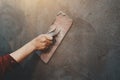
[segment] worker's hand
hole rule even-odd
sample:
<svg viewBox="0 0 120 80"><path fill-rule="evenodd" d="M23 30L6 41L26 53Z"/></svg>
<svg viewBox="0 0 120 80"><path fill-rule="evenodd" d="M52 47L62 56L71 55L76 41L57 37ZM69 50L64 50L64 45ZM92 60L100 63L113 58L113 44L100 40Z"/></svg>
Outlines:
<svg viewBox="0 0 120 80"><path fill-rule="evenodd" d="M52 43L53 37L47 34L44 34L40 35L34 39L33 39L31 43L32 43L32 44L35 48L37 50L43 50L48 48Z"/></svg>

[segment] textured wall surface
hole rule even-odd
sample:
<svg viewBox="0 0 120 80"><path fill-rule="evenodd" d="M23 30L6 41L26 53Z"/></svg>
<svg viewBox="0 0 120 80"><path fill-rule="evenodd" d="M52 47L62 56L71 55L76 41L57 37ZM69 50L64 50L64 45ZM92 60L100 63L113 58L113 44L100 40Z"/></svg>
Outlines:
<svg viewBox="0 0 120 80"><path fill-rule="evenodd" d="M120 0L0 0L0 53L1 55L12 52L19 48L32 39L38 35L42 33L45 33L49 28L50 24L54 21L56 14L60 11L62 11L68 14L74 21L74 23L72 27L60 46L55 53L55 54L51 60L48 64L44 64L35 53L31 55L25 60L21 63L21 67L17 68L16 70L11 72L7 74L6 79L7 80L120 80Z"/></svg>

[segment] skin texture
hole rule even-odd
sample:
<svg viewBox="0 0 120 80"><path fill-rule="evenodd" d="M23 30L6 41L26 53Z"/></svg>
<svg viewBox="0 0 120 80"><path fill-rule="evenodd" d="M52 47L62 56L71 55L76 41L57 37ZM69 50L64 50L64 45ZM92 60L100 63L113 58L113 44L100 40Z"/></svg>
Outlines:
<svg viewBox="0 0 120 80"><path fill-rule="evenodd" d="M49 35L45 34L41 34L43 35L40 35L32 40L32 41L29 42L19 49L14 52L10 54L17 62L21 62L23 60L28 56L35 50L43 50L49 47L50 45L51 43L52 45L52 40L53 38Z"/></svg>

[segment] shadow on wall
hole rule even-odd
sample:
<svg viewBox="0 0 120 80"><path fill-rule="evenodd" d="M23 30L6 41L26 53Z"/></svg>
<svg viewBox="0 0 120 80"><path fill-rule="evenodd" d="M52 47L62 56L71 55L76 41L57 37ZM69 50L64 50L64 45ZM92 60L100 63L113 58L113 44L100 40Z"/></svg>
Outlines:
<svg viewBox="0 0 120 80"><path fill-rule="evenodd" d="M96 33L93 27L87 22L79 18L74 18L74 16L73 15L74 21L74 23L71 29L65 38L61 45L58 49L48 65L43 64L42 61L40 61L39 57L35 54L31 57L30 58L32 59L27 60L26 63L23 68L20 67L15 70L15 71L8 73L6 80L67 80L78 80L82 79L87 80L91 77L88 74L94 75L94 73L91 73L92 70L89 70L91 65L95 65L96 64L91 62L94 60L96 56L95 54L94 56L92 52L91 54L92 47L94 40L94 36ZM4 4L0 11L0 22L1 32L0 30L1 35L4 35L4 37L12 49L19 46L21 42L25 40L22 40L25 38L23 34L25 34L24 31L25 27L24 15L18 7L18 9L6 4ZM92 55L92 61L89 61L90 58ZM92 64L87 64L90 63ZM69 12L68 10L67 12ZM26 38L27 40L27 37Z"/></svg>
<svg viewBox="0 0 120 80"><path fill-rule="evenodd" d="M42 61L41 62L39 58L35 53L34 55L30 57L30 59L26 61L26 64L22 67L17 68L15 71L8 73L6 80L82 80L80 79L85 80L95 79L96 77L95 78L97 71L97 64L96 64L98 60L97 59L97 54L94 53L94 49L96 48L93 48L95 35L96 35L95 29L93 28L91 24L80 18L79 17L75 18L73 14L74 23L71 29L63 41L61 45L56 52L56 53L51 60L49 64L45 65ZM26 24L24 13L18 8L7 4L3 4L3 5L0 9L0 28L1 26L0 33L3 36L5 36L1 39L1 43L3 39L5 42L3 43L9 43L7 44L2 44L8 46L6 50L8 49L8 50L12 51L22 44L26 42L23 41L28 40L28 37L26 36L32 36L30 35L24 35L28 33L29 32L25 32L25 29L27 29L25 24ZM42 15L46 22L44 21L42 22L47 24L47 17L44 15ZM67 9L66 12L68 12L70 15L69 8L65 7ZM42 14L47 13L49 13L44 11L43 10ZM49 20L50 22L52 18L48 17L50 18ZM9 47L10 45L10 49Z"/></svg>
<svg viewBox="0 0 120 80"><path fill-rule="evenodd" d="M0 55L4 55L12 52L13 51L17 49L26 42L25 39L26 41L28 37L25 37L30 33L26 32L25 17L23 11L21 10L17 7L13 7L13 5L10 5L6 3L3 3L1 7L0 8ZM23 80L24 75L25 71L23 67L19 66L21 67L19 67L16 69L14 70L16 71L8 72L8 73L5 78L7 78L4 80L18 80L18 76L19 76L19 80ZM26 77L31 76L32 75L28 75L31 74L30 72ZM26 79L29 80L31 79ZM32 68L31 71L32 72ZM26 80L25 78L24 80Z"/></svg>
<svg viewBox="0 0 120 80"><path fill-rule="evenodd" d="M4 35L6 39L10 41L15 40L15 36L19 35L21 33L24 26L23 27L24 19L19 11L20 10L16 10L18 9L11 7L13 6L5 5L1 7L0 10L0 23L1 27L0 25L1 29L1 34L3 34Z"/></svg>
<svg viewBox="0 0 120 80"><path fill-rule="evenodd" d="M45 65L42 61L41 62L39 58L35 53L34 55L30 57L30 59L26 61L26 64L22 67L17 68L15 71L8 73L6 80L82 80L80 79L85 80L96 79L97 67L97 54L94 53L94 49L96 48L93 48L94 44L94 40L96 33L94 29L91 24L80 18L79 17L75 18L73 14L74 23L71 29L63 41L61 45L56 52L56 53L51 60L49 64ZM0 22L1 28L0 33L6 41L9 43L4 45L10 46L10 51L12 48L12 50L21 45L22 42L23 44L25 40L29 40L27 36L32 36L30 35L24 35L28 32L25 32L26 26L26 22L24 17L24 13L18 8L7 4L3 4L3 5L0 9ZM50 22L52 18L45 15L43 14L45 13L49 13L44 11L41 14L43 18L39 18L47 21L40 21L47 24L48 24L47 18L51 18L49 20ZM69 8L67 7L63 7L63 9L65 8L67 13L69 13L70 15ZM38 16L38 13L37 15L34 16ZM50 8L51 10L53 9L51 8ZM39 25L38 28L40 28ZM32 28L33 30L35 29L33 28Z"/></svg>
<svg viewBox="0 0 120 80"><path fill-rule="evenodd" d="M8 42L4 37L0 35L0 56L7 54L11 52L11 50L10 46Z"/></svg>
<svg viewBox="0 0 120 80"><path fill-rule="evenodd" d="M56 52L56 53L51 60L49 64L45 65L42 61L41 62L39 58L35 53L31 58L31 59L27 61L24 67L24 68L19 67L19 68L11 73L7 74L10 75L6 77L7 79L5 80L74 80L80 80L80 79L84 80L88 80L91 78L90 74L93 75L95 74L93 73L91 73L92 70L89 70L92 68L88 68L92 65L94 65L96 64L91 62L95 59L96 55L92 55L95 53L91 53L93 42L94 44L94 37L96 33L93 27L87 22L79 18L74 18L74 23L71 29L63 41L61 45ZM92 61L89 60L91 56L92 56ZM87 64L90 63L92 64ZM96 68L95 66L94 69Z"/></svg>
<svg viewBox="0 0 120 80"><path fill-rule="evenodd" d="M1 43L0 48L3 48L0 51L4 53L13 51L13 50L17 49L22 45L26 43L30 38L42 32L46 31L49 27L48 25L49 25L55 16L57 12L61 10L68 14L69 15L74 19L74 23L71 29L63 41L61 45L57 50L55 54L51 60L49 64L45 65L39 58L36 54L32 55L29 59L25 61L25 63L21 69L21 67L14 71L10 75L6 77L9 80L104 80L109 79L114 80L118 80L120 79L119 74L120 73L119 66L119 56L120 50L119 46L120 40L119 21L120 23L119 14L119 3L120 1L116 0L89 0L91 1L85 0L48 0L51 1L45 0L36 0L32 1L28 0L9 0L12 1L6 0L0 0L5 2L0 5L0 45ZM91 24L87 23L91 21ZM85 20L82 19L84 18Z"/></svg>
<svg viewBox="0 0 120 80"><path fill-rule="evenodd" d="M24 15L20 9L16 7L15 8L12 6L4 3L0 8L0 33L6 40L9 44L12 50L10 51L13 51L19 47L21 46L19 45L23 43L22 42L20 39L20 37L24 38L23 33L25 33L25 27L24 29L25 25L25 20Z"/></svg>
<svg viewBox="0 0 120 80"><path fill-rule="evenodd" d="M98 80L119 80L120 78L120 73L119 75L120 69L119 65L120 67L120 46L116 45L115 47L115 45L113 46L112 44L113 48L109 50L108 55L107 53L104 57L103 55L104 60L103 63L104 65L102 66L104 66L102 71L100 72L102 72L99 76Z"/></svg>
<svg viewBox="0 0 120 80"><path fill-rule="evenodd" d="M72 27L67 35L60 46L55 53L52 58L50 62L46 65L41 61L38 61L39 66L38 64L35 69L35 70L32 75L33 75L32 79L30 80L90 80L92 74L95 78L95 74L91 72L93 70L89 70L92 68L88 68L92 65L94 66L94 69L96 69L95 65L97 65L93 62L95 59L96 55L93 54L91 50L93 49L92 46L94 43L94 37L96 33L93 27L89 23L85 21L80 18L74 18L74 23ZM92 56L92 61L88 60L91 59ZM92 64L87 64L90 63Z"/></svg>

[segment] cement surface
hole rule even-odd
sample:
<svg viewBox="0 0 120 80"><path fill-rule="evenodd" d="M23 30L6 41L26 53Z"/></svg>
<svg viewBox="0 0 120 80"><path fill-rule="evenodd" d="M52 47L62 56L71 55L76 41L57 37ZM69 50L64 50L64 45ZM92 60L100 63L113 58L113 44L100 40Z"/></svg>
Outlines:
<svg viewBox="0 0 120 80"><path fill-rule="evenodd" d="M59 11L62 11L68 14L74 21L74 23L72 27L65 38L60 46L55 53L55 54L51 60L48 64L44 64L39 58L36 54L30 55L26 60L21 63L22 66L15 70L15 71L8 73L6 80L120 80L120 0L0 0L0 49L1 55L14 51L19 48L32 39L38 35L42 33L46 33L49 28L49 27L54 20L56 15Z"/></svg>

